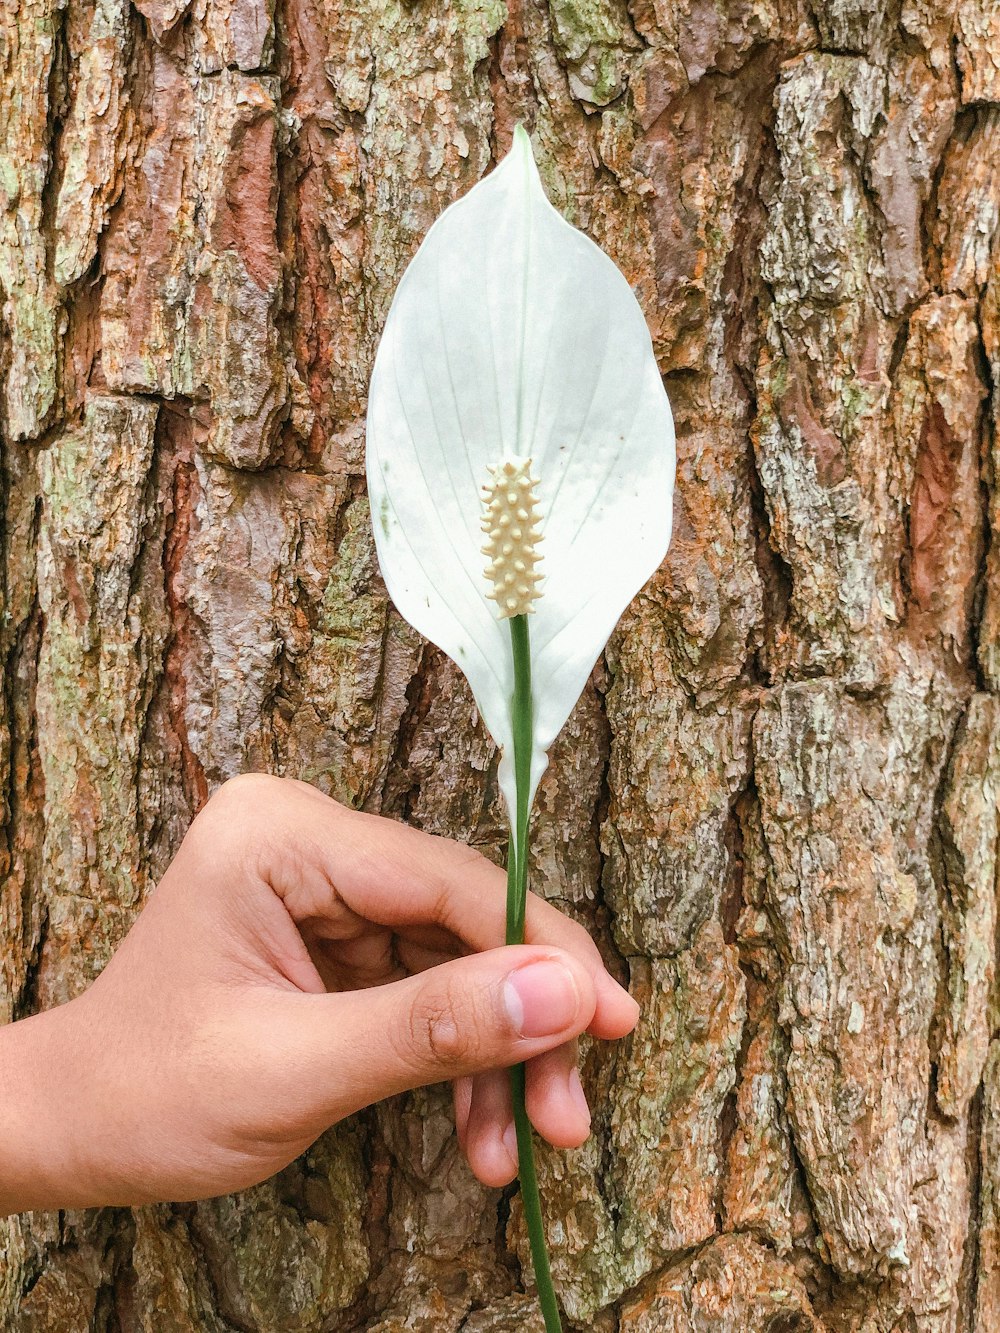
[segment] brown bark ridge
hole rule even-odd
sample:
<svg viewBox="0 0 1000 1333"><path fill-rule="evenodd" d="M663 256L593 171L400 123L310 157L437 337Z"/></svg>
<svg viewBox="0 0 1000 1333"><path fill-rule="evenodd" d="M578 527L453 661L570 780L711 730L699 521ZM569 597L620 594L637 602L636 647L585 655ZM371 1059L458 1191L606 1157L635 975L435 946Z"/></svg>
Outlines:
<svg viewBox="0 0 1000 1333"><path fill-rule="evenodd" d="M373 554L363 482L364 391L393 287L434 217L486 172L524 120L552 200L616 259L641 300L678 420L676 536L665 567L630 607L556 749L540 795L532 884L587 924L644 1006L632 1038L584 1052L596 1132L579 1152L542 1152L541 1171L556 1282L572 1329L607 1333L992 1333L1000 1327L1000 988L997 981L1000 730L1000 22L994 0L420 0L5 0L0 27L0 390L3 523L0 640L0 1011L6 1021L77 994L109 957L206 796L229 775L257 768L305 778L343 800L502 852L495 756L460 674L389 606ZM197 1205L18 1217L0 1230L0 1326L15 1333L460 1333L539 1329L517 1193L480 1188L458 1157L446 1094L431 1088L359 1115L259 1189Z"/></svg>

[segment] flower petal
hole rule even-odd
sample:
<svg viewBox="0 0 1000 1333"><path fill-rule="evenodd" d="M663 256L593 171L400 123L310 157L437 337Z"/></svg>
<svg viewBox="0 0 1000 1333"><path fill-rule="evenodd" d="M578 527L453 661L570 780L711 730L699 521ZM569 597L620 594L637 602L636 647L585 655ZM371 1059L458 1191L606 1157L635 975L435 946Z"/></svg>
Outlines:
<svg viewBox="0 0 1000 1333"><path fill-rule="evenodd" d="M500 779L510 810L514 808L510 703L514 680L508 629L487 597L479 493L488 465L509 454L533 458L542 513L541 571L546 577L531 620L534 720L532 796L546 764L546 753L571 711L620 614L665 556L670 534L674 464L673 421L641 310L623 274L595 244L565 221L546 199L525 132L519 126L511 152L494 171L436 220L398 286L378 352L370 390L367 445L368 482L379 561L392 599L409 622L451 656L467 676L484 721L503 752Z"/></svg>

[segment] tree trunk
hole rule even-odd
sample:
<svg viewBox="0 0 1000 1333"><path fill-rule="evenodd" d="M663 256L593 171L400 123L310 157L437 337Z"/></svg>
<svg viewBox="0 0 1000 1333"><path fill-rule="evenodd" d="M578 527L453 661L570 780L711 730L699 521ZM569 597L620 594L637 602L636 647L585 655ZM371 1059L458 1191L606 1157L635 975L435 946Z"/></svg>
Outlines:
<svg viewBox="0 0 1000 1333"><path fill-rule="evenodd" d="M229 775L258 768L305 778L344 801L471 841L498 860L505 838L492 749L457 670L390 608L374 559L363 481L363 404L377 338L398 278L435 215L481 177L525 120L552 201L619 262L642 302L678 421L676 536L665 567L630 608L559 743L541 792L531 874L534 887L585 922L644 1007L638 1031L624 1043L586 1047L584 1081L596 1107L593 1138L580 1151L541 1153L556 1284L572 1328L608 1333L996 1330L1000 1325L1000 1000L996 979L1000 695L1000 490L995 447L1000 373L1000 18L991 0L550 0L421 0L135 0L6 0L0 38L0 261L3 460L1 1011L7 1020L70 998L102 969L209 792ZM0 1231L0 1324L13 1331L505 1333L539 1328L517 1192L482 1189L458 1157L446 1091L436 1087L380 1106L334 1130L276 1179L244 1194L194 1205L25 1216Z"/></svg>

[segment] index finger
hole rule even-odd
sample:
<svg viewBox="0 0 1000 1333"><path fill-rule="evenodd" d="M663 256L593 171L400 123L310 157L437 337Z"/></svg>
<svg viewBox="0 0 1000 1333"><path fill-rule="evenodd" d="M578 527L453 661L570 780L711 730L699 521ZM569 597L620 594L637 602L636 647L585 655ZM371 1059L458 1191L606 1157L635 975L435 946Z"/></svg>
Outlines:
<svg viewBox="0 0 1000 1333"><path fill-rule="evenodd" d="M280 830L280 844L294 849L291 876L284 855L269 858L268 878L296 922L323 914L323 885L331 911L339 901L358 916L391 928L439 926L479 952L505 943L506 873L469 846L383 817L352 811L304 783L281 781L280 808L270 826ZM639 1010L635 1002L606 970L598 948L585 929L531 892L527 896L524 943L556 946L574 955L592 973L598 995L598 1008L589 1030L593 1035L610 1038L623 1035L633 1027Z"/></svg>

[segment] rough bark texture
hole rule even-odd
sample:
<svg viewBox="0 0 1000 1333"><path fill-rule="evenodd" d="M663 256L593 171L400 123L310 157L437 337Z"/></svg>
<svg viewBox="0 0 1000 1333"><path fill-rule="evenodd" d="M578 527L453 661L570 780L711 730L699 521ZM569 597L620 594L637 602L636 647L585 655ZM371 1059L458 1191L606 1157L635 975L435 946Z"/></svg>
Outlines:
<svg viewBox="0 0 1000 1333"><path fill-rule="evenodd" d="M541 1154L555 1277L573 1327L606 1333L992 1332L1000 1327L1000 990L996 977L1000 723L1000 19L990 0L288 0L5 0L0 28L0 412L3 436L0 1011L7 1020L73 996L103 967L207 794L230 774L261 768L310 779L344 801L468 839L498 859L504 839L492 751L460 674L389 607L373 556L363 482L363 406L373 353L396 281L431 221L507 148L516 119L528 123L551 198L621 264L644 307L678 420L676 537L666 565L628 612L558 746L541 791L532 883L586 923L645 1011L629 1041L585 1051L596 1133L579 1152ZM446 1095L435 1088L379 1107L331 1133L277 1179L242 1195L193 1206L22 1217L2 1225L0 1325L15 1332L504 1333L538 1328L517 1195L478 1187L457 1154Z"/></svg>

